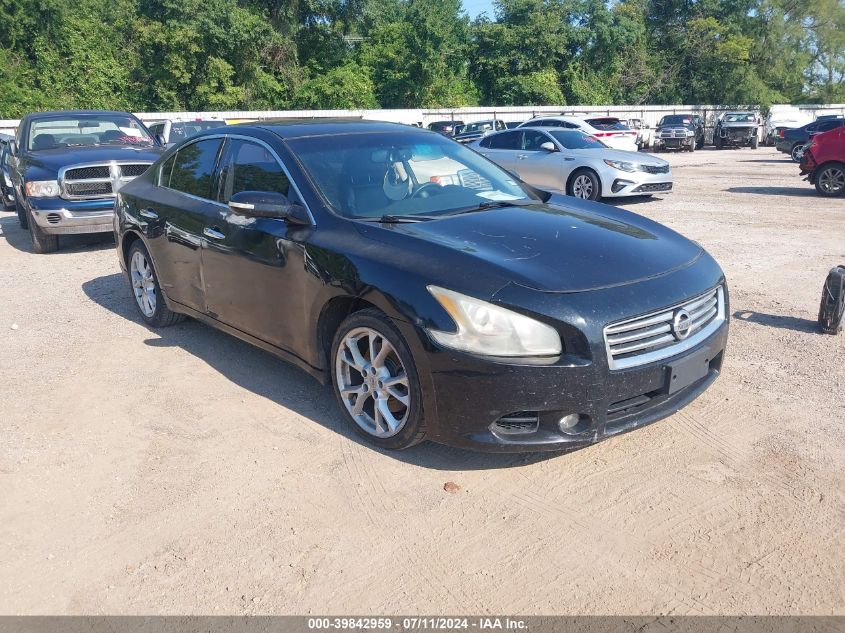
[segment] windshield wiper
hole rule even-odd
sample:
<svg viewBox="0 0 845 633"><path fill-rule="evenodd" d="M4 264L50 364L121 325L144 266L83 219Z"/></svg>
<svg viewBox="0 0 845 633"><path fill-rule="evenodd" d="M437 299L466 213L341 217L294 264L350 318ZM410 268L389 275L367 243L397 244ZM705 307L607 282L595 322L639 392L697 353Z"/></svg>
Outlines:
<svg viewBox="0 0 845 633"><path fill-rule="evenodd" d="M456 215L488 210L497 208L501 208L515 206L525 206L534 202L530 200L516 199L518 200L506 201L502 200L496 201L492 200L483 202L474 206L461 208L447 213L444 215Z"/></svg>
<svg viewBox="0 0 845 633"><path fill-rule="evenodd" d="M417 215L398 215L386 214L376 218L357 218L363 221L369 222L386 223L414 223L418 222L438 219L443 216Z"/></svg>

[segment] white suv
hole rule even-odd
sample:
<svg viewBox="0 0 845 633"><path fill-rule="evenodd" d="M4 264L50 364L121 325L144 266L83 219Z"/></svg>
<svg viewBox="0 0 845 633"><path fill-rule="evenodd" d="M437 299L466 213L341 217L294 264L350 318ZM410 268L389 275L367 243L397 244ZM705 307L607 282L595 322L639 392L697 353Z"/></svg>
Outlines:
<svg viewBox="0 0 845 633"><path fill-rule="evenodd" d="M537 117L523 123L519 126L562 128L569 129L576 129L598 138L606 145L615 149L637 152L639 148L637 144L638 132L630 129L615 117L593 117L586 119L560 115L562 116Z"/></svg>
<svg viewBox="0 0 845 633"><path fill-rule="evenodd" d="M187 119L172 119L150 124L147 126L154 136L161 136L163 143L167 146L180 142L197 134L201 131L216 127L222 127L226 125L226 121L215 119L208 119L204 120L198 119L193 120Z"/></svg>

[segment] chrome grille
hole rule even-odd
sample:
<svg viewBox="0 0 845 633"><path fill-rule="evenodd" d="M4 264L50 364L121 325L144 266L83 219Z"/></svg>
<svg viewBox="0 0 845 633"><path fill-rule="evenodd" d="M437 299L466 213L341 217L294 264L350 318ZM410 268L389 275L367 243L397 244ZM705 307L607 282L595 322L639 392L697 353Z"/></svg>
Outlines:
<svg viewBox="0 0 845 633"><path fill-rule="evenodd" d="M62 197L69 199L97 199L113 197L120 187L146 171L151 162L116 162L68 166L59 171L59 180L62 191Z"/></svg>
<svg viewBox="0 0 845 633"><path fill-rule="evenodd" d="M699 344L713 334L725 320L724 287L720 286L704 294L680 304L641 316L609 325L603 330L610 369L623 369L653 362L681 353Z"/></svg>
<svg viewBox="0 0 845 633"><path fill-rule="evenodd" d="M660 134L660 138L686 138L688 134L686 128L675 128L671 129L667 129L661 130Z"/></svg>

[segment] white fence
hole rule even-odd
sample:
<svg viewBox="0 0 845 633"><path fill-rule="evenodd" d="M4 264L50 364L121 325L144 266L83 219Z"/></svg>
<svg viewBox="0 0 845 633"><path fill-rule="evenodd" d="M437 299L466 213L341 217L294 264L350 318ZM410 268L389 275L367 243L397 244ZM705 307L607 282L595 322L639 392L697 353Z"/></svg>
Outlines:
<svg viewBox="0 0 845 633"><path fill-rule="evenodd" d="M727 106L699 105L692 106L676 105L651 105L629 106L603 105L597 106L526 106L423 109L334 110L225 111L207 112L148 112L136 113L144 122L150 122L180 118L215 118L227 120L265 120L270 119L351 117L425 126L432 122L440 120L460 120L467 122L496 118L509 122L523 121L542 114L559 114L563 112L577 116L609 115L624 118L639 118L647 125L654 127L663 115L685 113L701 114L711 126L715 114L731 108ZM821 114L845 114L845 104L816 104L795 106L779 105L771 107L772 112L792 112L810 120ZM13 134L20 120L0 120L0 133Z"/></svg>

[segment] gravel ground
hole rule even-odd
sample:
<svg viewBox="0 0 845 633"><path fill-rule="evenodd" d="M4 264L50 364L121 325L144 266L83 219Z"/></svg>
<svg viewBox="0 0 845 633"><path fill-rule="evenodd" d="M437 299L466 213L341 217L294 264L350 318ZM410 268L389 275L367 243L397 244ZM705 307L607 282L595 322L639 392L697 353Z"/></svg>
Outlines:
<svg viewBox="0 0 845 633"><path fill-rule="evenodd" d="M845 336L824 337L813 330L822 283L829 268L845 261L845 200L824 200L797 176L797 167L772 149L665 154L673 165L677 192L662 199L626 202L625 207L667 224L703 244L723 264L731 289L733 320L725 371L713 387L684 411L656 424L567 455L481 455L429 444L398 454L381 453L357 441L343 425L330 392L297 370L235 339L193 321L157 333L141 325L109 237L67 239L60 253L36 257L12 213L0 217L0 614L280 613L759 614L845 614L845 389Z"/></svg>

